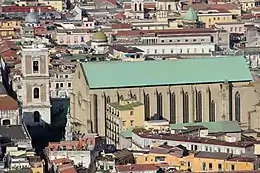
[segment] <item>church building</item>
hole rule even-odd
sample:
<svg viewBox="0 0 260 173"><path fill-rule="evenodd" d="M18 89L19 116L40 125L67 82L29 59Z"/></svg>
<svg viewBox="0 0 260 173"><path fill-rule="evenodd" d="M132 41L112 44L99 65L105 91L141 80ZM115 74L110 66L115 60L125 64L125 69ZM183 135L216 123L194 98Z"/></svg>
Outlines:
<svg viewBox="0 0 260 173"><path fill-rule="evenodd" d="M167 120L172 124L177 123L200 122L229 121L238 121L246 127L249 123L252 129L260 126L256 121L252 121L248 116L248 112L253 110L255 105L258 101L255 95L254 85L252 81L252 77L244 57L240 56L232 56L230 57L190 59L129 62L86 62L79 64L75 73L73 81L73 89L70 104L72 121L76 124L76 128L84 133L87 132L96 132L101 135L105 135L106 123L106 107L108 103L128 99L134 99L144 104L144 114L139 117L148 120Z"/></svg>

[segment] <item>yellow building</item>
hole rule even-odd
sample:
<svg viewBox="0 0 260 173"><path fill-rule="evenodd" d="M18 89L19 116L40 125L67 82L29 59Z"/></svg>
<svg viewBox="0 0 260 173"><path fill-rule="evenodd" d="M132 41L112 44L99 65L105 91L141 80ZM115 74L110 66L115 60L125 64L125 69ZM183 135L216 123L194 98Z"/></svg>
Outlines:
<svg viewBox="0 0 260 173"><path fill-rule="evenodd" d="M0 20L0 28L20 28L20 26L22 22L22 20L12 19L2 19L4 20Z"/></svg>
<svg viewBox="0 0 260 173"><path fill-rule="evenodd" d="M144 126L145 119L144 116L144 106L141 102L137 101L134 99L127 99L125 100L120 100L119 102L109 103L109 99L107 104L106 113L106 131L107 141L109 144L113 144L119 146L120 142L119 139L120 141L119 135L122 130L126 130L130 128L141 126ZM133 98L135 97L137 96L133 96Z"/></svg>
<svg viewBox="0 0 260 173"><path fill-rule="evenodd" d="M11 20L3 19L5 20L0 20L0 36L5 37L11 36L15 36L15 29L20 28L20 26L22 22L21 20L9 19Z"/></svg>
<svg viewBox="0 0 260 173"><path fill-rule="evenodd" d="M161 146L152 148L149 153L144 153L140 154L140 152L133 154L136 160L136 164L140 164L163 163L168 163L172 167L178 170L186 170L190 169L193 172L208 172L237 171L254 170L253 160L251 159L240 157L233 157L231 153L203 152L189 152L181 147L171 147L167 145L163 145Z"/></svg>
<svg viewBox="0 0 260 173"><path fill-rule="evenodd" d="M211 9L212 10L203 11L199 11L198 13L199 21L203 22L204 23L206 28L208 28L215 25L217 23L221 23L232 22L233 20L232 16L234 15L230 12L226 10L222 9L215 10Z"/></svg>
<svg viewBox="0 0 260 173"><path fill-rule="evenodd" d="M44 4L48 6L52 6L55 10L60 11L64 10L63 9L63 1L61 0L39 0L38 3L40 4Z"/></svg>

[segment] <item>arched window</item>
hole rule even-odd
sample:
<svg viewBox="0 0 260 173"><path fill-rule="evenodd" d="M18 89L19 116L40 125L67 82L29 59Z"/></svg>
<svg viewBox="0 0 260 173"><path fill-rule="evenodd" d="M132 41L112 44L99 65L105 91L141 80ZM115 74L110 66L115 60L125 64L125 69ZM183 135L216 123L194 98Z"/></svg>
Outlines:
<svg viewBox="0 0 260 173"><path fill-rule="evenodd" d="M171 9L171 5L169 3L168 7L168 11L172 10Z"/></svg>
<svg viewBox="0 0 260 173"><path fill-rule="evenodd" d="M107 96L106 99L106 103L110 103L111 102L110 97L111 96Z"/></svg>
<svg viewBox="0 0 260 173"><path fill-rule="evenodd" d="M214 122L215 120L215 114L216 110L215 106L215 102L213 99L210 103L209 107L210 107L209 111L210 109L209 116L209 122Z"/></svg>
<svg viewBox="0 0 260 173"><path fill-rule="evenodd" d="M137 11L137 3L135 3L135 11Z"/></svg>
<svg viewBox="0 0 260 173"><path fill-rule="evenodd" d="M201 91L197 92L196 93L196 121L198 122L202 122L202 95Z"/></svg>
<svg viewBox="0 0 260 173"><path fill-rule="evenodd" d="M6 119L2 121L2 125L6 126L4 125L10 125L11 124L9 119Z"/></svg>
<svg viewBox="0 0 260 173"><path fill-rule="evenodd" d="M174 92L170 94L170 123L176 123L176 104L175 93Z"/></svg>
<svg viewBox="0 0 260 173"><path fill-rule="evenodd" d="M132 98L132 99L137 100L137 98L135 94L134 94Z"/></svg>
<svg viewBox="0 0 260 173"><path fill-rule="evenodd" d="M119 100L124 100L123 95L120 95Z"/></svg>
<svg viewBox="0 0 260 173"><path fill-rule="evenodd" d="M150 103L149 94L147 93L146 95L144 92L144 108L145 116L145 120L149 120L150 118Z"/></svg>
<svg viewBox="0 0 260 173"><path fill-rule="evenodd" d="M142 3L140 3L139 6L139 11L142 11Z"/></svg>
<svg viewBox="0 0 260 173"><path fill-rule="evenodd" d="M215 117L215 113L216 111L215 108L216 110L215 106L215 102L216 101L212 100L211 92L210 88L207 89L208 97L209 111L209 122L214 122L216 118Z"/></svg>
<svg viewBox="0 0 260 173"><path fill-rule="evenodd" d="M183 94L183 123L188 123L189 121L189 96L187 92Z"/></svg>
<svg viewBox="0 0 260 173"><path fill-rule="evenodd" d="M160 120L162 119L162 104L163 106L162 101L162 94L161 93L157 93L157 119Z"/></svg>
<svg viewBox="0 0 260 173"><path fill-rule="evenodd" d="M40 113L37 111L35 111L34 114L34 122L36 123L40 122Z"/></svg>
<svg viewBox="0 0 260 173"><path fill-rule="evenodd" d="M241 93L237 92L235 94L235 120L239 122L241 121L241 107L240 98L240 94Z"/></svg>
<svg viewBox="0 0 260 173"><path fill-rule="evenodd" d="M33 91L33 98L35 99L39 99L39 93L40 95L39 90L39 88L34 88Z"/></svg>

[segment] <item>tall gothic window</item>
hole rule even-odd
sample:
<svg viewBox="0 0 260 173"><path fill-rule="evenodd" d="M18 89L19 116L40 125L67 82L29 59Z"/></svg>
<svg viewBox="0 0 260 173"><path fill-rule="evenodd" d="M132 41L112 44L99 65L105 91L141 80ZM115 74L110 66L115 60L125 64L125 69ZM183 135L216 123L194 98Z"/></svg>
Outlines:
<svg viewBox="0 0 260 173"><path fill-rule="evenodd" d="M168 7L168 11L171 11L171 5L169 3Z"/></svg>
<svg viewBox="0 0 260 173"><path fill-rule="evenodd" d="M110 96L107 96L106 99L106 103L110 103L111 101Z"/></svg>
<svg viewBox="0 0 260 173"><path fill-rule="evenodd" d="M145 94L144 92L144 108L145 116L145 120L149 120L150 118L150 103L149 94Z"/></svg>
<svg viewBox="0 0 260 173"><path fill-rule="evenodd" d="M117 102L120 102L120 96L118 92L117 93Z"/></svg>
<svg viewBox="0 0 260 173"><path fill-rule="evenodd" d="M201 91L197 92L196 93L196 121L198 122L202 122L202 95Z"/></svg>
<svg viewBox="0 0 260 173"><path fill-rule="evenodd" d="M240 94L241 93L237 92L235 94L235 120L239 122L241 121L241 107L240 98Z"/></svg>
<svg viewBox="0 0 260 173"><path fill-rule="evenodd" d="M185 93L183 93L183 123L188 123L189 121L189 96L187 92Z"/></svg>
<svg viewBox="0 0 260 173"><path fill-rule="evenodd" d="M98 131L98 99L96 94L94 94L93 99L93 103L94 109L93 107L94 113L93 111L94 115L94 125L95 125L94 129L92 129L96 134Z"/></svg>
<svg viewBox="0 0 260 173"><path fill-rule="evenodd" d="M209 109L210 107L209 112L209 122L214 122L215 120L216 114L215 116L216 112L216 105L214 100L213 100L210 102Z"/></svg>
<svg viewBox="0 0 260 173"><path fill-rule="evenodd" d="M40 88L34 88L33 91L33 98L35 99L39 99L39 94L40 96L39 89Z"/></svg>
<svg viewBox="0 0 260 173"><path fill-rule="evenodd" d="M162 101L162 94L161 93L157 93L157 119L160 120L162 119L162 104L163 106Z"/></svg>
<svg viewBox="0 0 260 173"><path fill-rule="evenodd" d="M135 11L137 11L137 3L135 3Z"/></svg>
<svg viewBox="0 0 260 173"><path fill-rule="evenodd" d="M174 93L170 93L170 123L176 123L176 102L175 93L173 92Z"/></svg>
<svg viewBox="0 0 260 173"><path fill-rule="evenodd" d="M142 11L142 4L140 2L139 7L139 11Z"/></svg>
<svg viewBox="0 0 260 173"><path fill-rule="evenodd" d="M207 91L208 93L208 97L209 111L209 122L214 122L216 118L215 115L216 117L215 113L216 115L215 111L216 113L215 102L216 101L212 100L211 91L209 87Z"/></svg>

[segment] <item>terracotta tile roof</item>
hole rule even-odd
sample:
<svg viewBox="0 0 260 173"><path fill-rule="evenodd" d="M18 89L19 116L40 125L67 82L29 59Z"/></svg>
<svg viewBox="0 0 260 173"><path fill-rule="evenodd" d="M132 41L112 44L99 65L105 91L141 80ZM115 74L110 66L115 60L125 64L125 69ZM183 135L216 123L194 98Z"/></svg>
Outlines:
<svg viewBox="0 0 260 173"><path fill-rule="evenodd" d="M156 7L156 2L154 3L149 3L151 2L147 3L144 3L144 8L147 9L155 9ZM127 2L123 4L123 8L126 9L131 9L131 3Z"/></svg>
<svg viewBox="0 0 260 173"><path fill-rule="evenodd" d="M188 10L190 7L191 6L196 10L200 10L219 9L228 10L228 11L230 10L239 9L239 6L238 5L226 3L227 4L206 4L198 3L200 4L184 5L182 9L184 10Z"/></svg>
<svg viewBox="0 0 260 173"><path fill-rule="evenodd" d="M41 12L46 12L55 11L53 7L49 6L3 6L0 8L0 12L4 13L13 12L20 13L18 12L25 13L29 13L30 11L30 9L35 9L33 10L38 11L40 8Z"/></svg>
<svg viewBox="0 0 260 173"><path fill-rule="evenodd" d="M150 171L154 171L158 169L160 167L169 167L169 165L167 164L133 164L131 165L117 165L116 168L118 171L119 172L137 172Z"/></svg>
<svg viewBox="0 0 260 173"><path fill-rule="evenodd" d="M7 110L5 111L10 110L17 110L18 108L18 102L9 96L7 95L4 95L0 96L0 109L1 111L5 110L3 111Z"/></svg>
<svg viewBox="0 0 260 173"><path fill-rule="evenodd" d="M127 10L127 9L131 9L131 3L124 3L123 6L123 8Z"/></svg>
<svg viewBox="0 0 260 173"><path fill-rule="evenodd" d="M155 9L156 7L156 3L145 3L144 6L145 9Z"/></svg>
<svg viewBox="0 0 260 173"><path fill-rule="evenodd" d="M114 15L114 18L117 19L124 19L122 20L126 19L126 15L123 14L125 13L116 13L118 14Z"/></svg>
<svg viewBox="0 0 260 173"><path fill-rule="evenodd" d="M57 159L53 160L53 163L56 165L64 164L65 163L69 163L73 162L73 161L67 158L59 158L61 159Z"/></svg>
<svg viewBox="0 0 260 173"><path fill-rule="evenodd" d="M214 139L205 138L197 137L192 137L183 135L169 134L170 133L164 134L150 134L150 132L133 131L133 133L134 133L142 138L153 139L168 140L173 141L177 141L195 143L202 143L214 145L228 146L244 148L247 147L254 145L254 141L244 142L230 142L222 141Z"/></svg>
<svg viewBox="0 0 260 173"><path fill-rule="evenodd" d="M212 33L216 32L216 31L210 28L197 28L195 29L176 29L158 30L139 30L123 31L119 31L115 34L112 35L117 36L135 36L151 34L177 34L181 35L186 34L201 34Z"/></svg>
<svg viewBox="0 0 260 173"><path fill-rule="evenodd" d="M126 23L120 23L116 24L112 24L111 27L113 29L131 29L132 28L132 24Z"/></svg>
<svg viewBox="0 0 260 173"><path fill-rule="evenodd" d="M59 166L58 170L59 168L59 173L77 173L77 172L74 166L70 164L68 164L64 165Z"/></svg>

